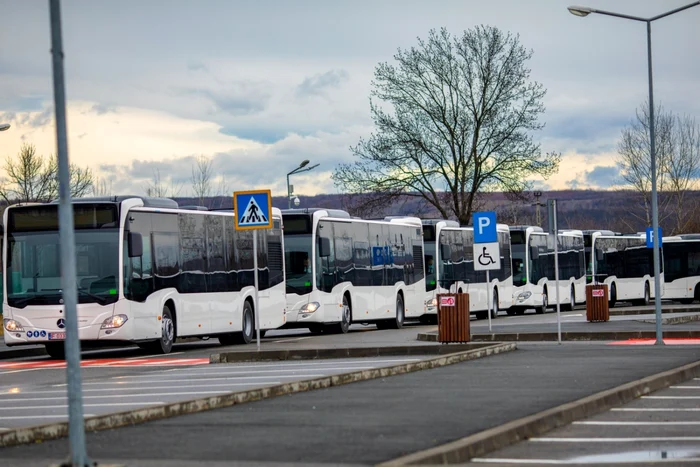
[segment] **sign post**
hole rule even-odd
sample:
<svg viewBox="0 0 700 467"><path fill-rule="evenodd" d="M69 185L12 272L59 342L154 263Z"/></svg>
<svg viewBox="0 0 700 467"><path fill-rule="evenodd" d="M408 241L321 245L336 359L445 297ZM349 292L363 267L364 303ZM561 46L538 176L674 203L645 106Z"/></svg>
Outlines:
<svg viewBox="0 0 700 467"><path fill-rule="evenodd" d="M655 311L656 333L656 345L664 345L662 331L662 321L659 291L660 289L656 286L659 282L660 278L655 276L654 278L655 282ZM646 232L646 247L656 250L655 243L658 238L658 249L661 249L663 245L663 236L662 229L659 225L658 230L658 235L654 235L654 231L653 227L647 227Z"/></svg>
<svg viewBox="0 0 700 467"><path fill-rule="evenodd" d="M550 235L554 237L554 248L555 270L556 303L557 324L558 336L558 343L561 344L561 331L560 308L559 270L558 251L558 235L557 212L557 203L556 199L550 199L548 202L549 230ZM571 303L571 309L572 311L575 303Z"/></svg>
<svg viewBox="0 0 700 467"><path fill-rule="evenodd" d="M490 284L490 270L501 270L500 255L500 248L497 233L496 212L478 212L473 214L473 220L474 238L473 249L474 271L486 271L486 277L487 311L489 326L489 332L492 332L491 305L491 299L492 295Z"/></svg>
<svg viewBox="0 0 700 467"><path fill-rule="evenodd" d="M50 14L54 95L56 124L59 194L59 231L61 266L61 297L64 304L66 333L64 347L67 371L67 383L69 414L70 463L74 466L81 466L90 464L86 448L81 375L79 330L78 329L76 264L73 210L70 191L70 170L67 143L67 127L65 107L65 95L60 5L59 0L49 0Z"/></svg>
<svg viewBox="0 0 700 467"><path fill-rule="evenodd" d="M260 331L259 314L258 291L259 286L258 279L257 231L263 229L268 229L272 228L272 215L271 194L270 190L256 190L250 191L233 192L234 201L235 229L240 231L249 230L253 230L253 257L254 279L254 314L256 333L257 350L260 351Z"/></svg>

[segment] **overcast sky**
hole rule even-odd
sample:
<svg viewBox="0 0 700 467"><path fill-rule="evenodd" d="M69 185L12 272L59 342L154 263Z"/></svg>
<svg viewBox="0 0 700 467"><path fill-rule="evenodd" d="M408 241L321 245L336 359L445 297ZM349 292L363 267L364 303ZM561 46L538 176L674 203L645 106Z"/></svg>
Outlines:
<svg viewBox="0 0 700 467"><path fill-rule="evenodd" d="M397 48L409 48L433 28L445 27L454 35L481 23L519 34L522 45L535 51L530 64L533 78L546 86L545 130L535 135L544 151L564 154L559 173L538 185L544 188L607 188L616 182L615 147L621 130L648 96L645 24L598 15L577 18L566 11L571 0L318 0L199 0L62 1L62 8L68 105L69 154L72 162L89 166L103 178L112 180L114 192L141 193L156 170L189 193L192 158L200 153L213 157L217 178L225 177L229 191L270 187L275 195L285 195L285 174L306 158L321 165L311 172L291 178L298 194L337 193L330 176L336 164L353 160L348 147L372 131L368 100L374 66L381 61L390 61ZM0 0L0 123L12 123L12 129L0 134L0 159L17 153L23 141L35 144L43 155L55 152L48 1ZM655 97L666 109L700 118L700 27L700 6L652 24ZM587 0L578 0L587 6L649 17L685 4L687 0Z"/></svg>

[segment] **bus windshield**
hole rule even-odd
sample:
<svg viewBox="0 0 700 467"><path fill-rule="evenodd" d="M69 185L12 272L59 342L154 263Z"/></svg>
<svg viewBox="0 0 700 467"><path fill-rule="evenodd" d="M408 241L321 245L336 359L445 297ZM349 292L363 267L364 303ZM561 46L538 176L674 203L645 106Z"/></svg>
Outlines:
<svg viewBox="0 0 700 467"><path fill-rule="evenodd" d="M286 281L286 292L300 295L310 293L312 289L312 271L311 267L312 245L312 238L310 234L294 234L296 235L285 234L285 259Z"/></svg>
<svg viewBox="0 0 700 467"><path fill-rule="evenodd" d="M6 277L7 304L12 307L23 308L28 305L55 305L62 304L60 244L57 217L57 206L41 206L37 207L13 209L9 214L7 238ZM86 206L74 205L76 266L78 293L78 303L95 303L105 305L116 302L118 298L119 256L119 230L116 223L117 211L115 205L99 206L92 205Z"/></svg>
<svg viewBox="0 0 700 467"><path fill-rule="evenodd" d="M436 243L433 239L433 241L426 241L424 244L425 269L426 279L426 291L430 291L435 290L436 286L435 263Z"/></svg>
<svg viewBox="0 0 700 467"><path fill-rule="evenodd" d="M526 257L525 259L526 245L524 244L512 244L511 248L513 279L513 286L519 286L525 284L527 281L525 263Z"/></svg>

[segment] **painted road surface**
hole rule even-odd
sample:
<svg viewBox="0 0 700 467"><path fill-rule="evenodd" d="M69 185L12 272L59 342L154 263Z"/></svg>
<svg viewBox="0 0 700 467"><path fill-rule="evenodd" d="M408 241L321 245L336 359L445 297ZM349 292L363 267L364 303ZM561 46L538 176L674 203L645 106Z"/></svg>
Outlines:
<svg viewBox="0 0 700 467"><path fill-rule="evenodd" d="M481 458L472 459L473 464L496 464L505 466L529 464L558 465L595 463L609 465L620 463L667 463L673 465L675 460L686 465L700 465L700 377L692 380L640 398L626 405L569 425Z"/></svg>
<svg viewBox="0 0 700 467"><path fill-rule="evenodd" d="M83 390L84 412L86 417L228 393L360 370L391 366L420 360L426 357L417 356L409 358L399 357L278 362L202 365L195 365L182 368L170 365L167 358L160 358L161 365L168 368L153 370L154 364L134 366L125 369L138 371L132 374L122 374L125 366L100 365L83 367ZM45 367L0 370L0 432L13 428L32 426L54 422L67 421L68 410L64 367ZM28 384L24 383L4 384L7 376L18 377L18 372L33 373L54 373L53 377L61 383Z"/></svg>

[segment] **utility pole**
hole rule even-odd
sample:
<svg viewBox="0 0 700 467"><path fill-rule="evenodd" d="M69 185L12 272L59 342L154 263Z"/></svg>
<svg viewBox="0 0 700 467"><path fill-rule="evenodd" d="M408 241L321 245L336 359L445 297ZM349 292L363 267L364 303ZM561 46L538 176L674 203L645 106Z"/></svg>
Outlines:
<svg viewBox="0 0 700 467"><path fill-rule="evenodd" d="M539 201L540 197L542 196L542 192L540 191L533 191L533 197L534 195L536 202L532 205L536 206L536 222L537 226L541 227L541 223L540 206L544 206L544 204Z"/></svg>

